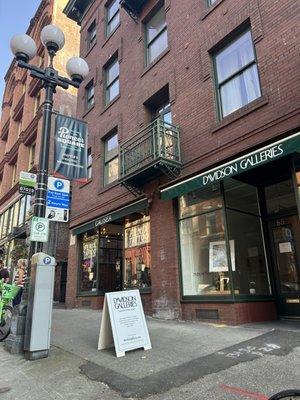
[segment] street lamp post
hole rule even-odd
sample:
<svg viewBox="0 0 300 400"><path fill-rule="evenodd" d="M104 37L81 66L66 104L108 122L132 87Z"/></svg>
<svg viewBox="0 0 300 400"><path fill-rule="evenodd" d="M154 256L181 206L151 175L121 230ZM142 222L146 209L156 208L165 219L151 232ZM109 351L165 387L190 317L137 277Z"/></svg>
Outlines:
<svg viewBox="0 0 300 400"><path fill-rule="evenodd" d="M27 62L34 57L36 53L36 45L33 39L26 34L14 36L11 40L11 49L15 56L19 67L30 70L30 76L41 80L46 93L43 112L43 121L39 164L39 168L37 174L37 180L34 207L34 215L38 217L44 217L45 215L48 176L49 148L51 128L51 117L53 105L53 96L57 86L67 89L70 85L76 88L78 88L83 80L89 73L89 69L87 63L81 57L73 57L68 60L66 67L68 73L72 79L60 76L53 66L53 60L57 52L64 47L65 39L63 32L57 27L53 25L46 25L41 32L41 41L46 48L50 58L50 65L44 69L34 66ZM33 254L42 250L42 242L34 242Z"/></svg>
<svg viewBox="0 0 300 400"><path fill-rule="evenodd" d="M79 57L73 57L69 59L66 65L67 72L71 79L59 75L53 66L53 60L57 52L64 47L65 40L64 33L57 27L53 25L46 25L41 32L41 40L48 52L50 60L49 65L44 69L28 63L36 54L37 48L36 44L32 38L26 34L16 35L11 39L10 46L19 67L29 70L31 77L39 79L42 83L45 90L45 98L43 110L43 122L41 136L41 142L39 162L39 167L37 173L37 180L34 205L34 216L41 217L45 217L48 176L49 152L51 128L51 118L53 106L53 96L58 86L64 89L68 89L71 86L78 88L89 72L89 67L85 60ZM23 352L23 341L20 337L24 338L24 331L25 327L24 320L26 315L27 303L27 289L25 286L25 295L17 317L24 318L20 324L24 329L21 335L16 334L10 341L14 341L19 345L15 346L10 342L9 348L14 347L14 352ZM39 242L32 242L31 251L31 255L42 251L43 247L43 243ZM28 272L28 276L30 273L30 267ZM19 333L21 329L16 329ZM18 322L14 323L17 327Z"/></svg>

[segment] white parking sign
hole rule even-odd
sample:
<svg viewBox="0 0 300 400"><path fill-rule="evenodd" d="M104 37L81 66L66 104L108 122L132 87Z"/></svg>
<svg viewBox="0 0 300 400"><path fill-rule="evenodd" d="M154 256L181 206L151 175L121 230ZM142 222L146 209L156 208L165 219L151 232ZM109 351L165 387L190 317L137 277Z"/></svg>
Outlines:
<svg viewBox="0 0 300 400"><path fill-rule="evenodd" d="M32 217L31 228L31 232L30 239L31 241L42 242L46 242L48 241L49 233L49 220L45 218L39 217L34 217L36 216Z"/></svg>

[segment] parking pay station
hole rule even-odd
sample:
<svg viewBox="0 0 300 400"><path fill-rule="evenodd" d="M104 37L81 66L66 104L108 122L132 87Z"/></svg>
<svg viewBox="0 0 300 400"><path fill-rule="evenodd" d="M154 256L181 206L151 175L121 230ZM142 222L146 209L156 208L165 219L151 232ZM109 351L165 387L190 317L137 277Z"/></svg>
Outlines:
<svg viewBox="0 0 300 400"><path fill-rule="evenodd" d="M56 263L54 258L44 253L37 253L32 256L31 262L30 285L26 323L24 348L25 352L25 359L33 360L49 356L52 314L53 294L54 285L55 267Z"/></svg>

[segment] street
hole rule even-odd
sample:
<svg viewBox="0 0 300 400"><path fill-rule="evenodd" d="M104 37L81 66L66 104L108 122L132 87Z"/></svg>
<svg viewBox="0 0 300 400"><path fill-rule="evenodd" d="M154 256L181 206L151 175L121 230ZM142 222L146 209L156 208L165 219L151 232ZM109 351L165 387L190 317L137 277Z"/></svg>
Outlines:
<svg viewBox="0 0 300 400"><path fill-rule="evenodd" d="M126 353L126 357L116 358L113 349L98 351L97 346L101 315L101 311L54 309L53 320L51 354L49 358L33 362L8 354L1 343L0 388L11 388L6 393L2 393L1 399L6 400L32 399L115 400L125 398L147 398L151 400L160 400L183 399L192 400L211 399L215 400L250 399L267 400L272 394L285 389L299 387L300 356L300 323L295 321L279 321L241 326L216 325L194 322L164 321L151 318L146 318L153 348L149 351L139 350Z"/></svg>

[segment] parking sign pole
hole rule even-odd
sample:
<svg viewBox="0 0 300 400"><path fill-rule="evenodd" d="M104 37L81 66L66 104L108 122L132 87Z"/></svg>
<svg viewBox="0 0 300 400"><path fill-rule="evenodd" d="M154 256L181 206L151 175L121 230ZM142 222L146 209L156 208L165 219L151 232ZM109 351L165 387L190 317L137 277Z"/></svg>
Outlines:
<svg viewBox="0 0 300 400"><path fill-rule="evenodd" d="M34 208L34 216L41 217L45 217L46 203L47 192L48 176L49 152L50 143L51 125L51 119L53 104L53 96L55 85L50 82L46 82L45 85L46 92L46 96L44 104L43 117L43 122L41 140L40 156L39 161L39 169L37 175L36 193L35 197ZM43 251L43 243L34 241L32 245L32 250L31 254L34 254Z"/></svg>

